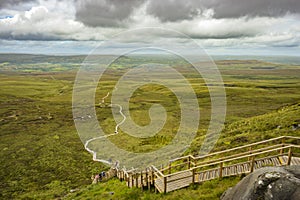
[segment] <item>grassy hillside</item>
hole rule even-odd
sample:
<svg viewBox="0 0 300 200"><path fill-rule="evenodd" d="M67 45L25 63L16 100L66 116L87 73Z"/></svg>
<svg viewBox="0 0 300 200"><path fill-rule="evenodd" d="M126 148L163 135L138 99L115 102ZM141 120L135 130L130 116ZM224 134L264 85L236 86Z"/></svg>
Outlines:
<svg viewBox="0 0 300 200"><path fill-rule="evenodd" d="M123 199L133 194L145 199L153 199L166 198L173 199L177 196L193 199L197 196L217 198L228 186L235 184L240 178L233 178L222 180L222 185L217 181L208 182L201 186L174 192L165 196L151 193L142 193L138 190L130 190L126 188L125 183L119 183L116 179L96 186L90 186L90 176L105 169L104 165L92 161L92 157L84 148L75 128L72 113L72 89L76 73L72 63L78 63L82 58L73 56L69 62L67 58L50 58L46 61L37 55L38 64L27 59L22 65L22 58L17 62L15 57L2 56L3 61L0 65L0 163L0 186L1 190L0 199L48 199L61 198L69 194L71 190L81 189L70 196L80 199L81 195L93 196L106 198L107 192L114 190L116 200L125 195ZM299 131L292 131L291 124L299 123L299 105L300 99L299 66L273 64L256 61L224 61L217 63L223 75L228 102L225 128L215 150L228 148L250 142L286 134L299 135ZM163 145L172 138L173 125L176 124L176 102L165 98L172 94L167 90L158 87L155 93L148 92L152 88L148 85L136 91L131 100L132 104L132 116L140 125L147 124L148 119L144 116L152 102L158 101L157 92L161 92L159 98L159 102L165 102L166 109L170 111L170 123L166 123L165 132L159 137L153 138L153 144L149 149ZM187 153L196 153L201 146L210 116L210 98L205 84L196 76L190 72L186 75L191 83L195 83L195 90L200 104L201 116L201 124L197 135ZM116 67L117 63L112 69L105 74L101 86L105 86L104 90L97 91L95 99L99 100L112 90L117 76L123 73L125 69ZM99 115L98 118L104 117L108 120L100 120L101 125L108 131L114 130L115 122L110 118L111 112L107 110L107 116ZM137 144L136 151L146 142L141 140L131 140L124 134L128 144ZM144 102L140 95L148 96L151 100ZM112 140L117 145L121 145L123 141L117 140ZM55 69L56 64L63 66L63 70ZM96 111L101 113L105 108L96 107ZM130 60L125 63L129 66L132 64ZM132 147L127 146L130 151ZM58 59L59 63L54 62Z"/></svg>
<svg viewBox="0 0 300 200"><path fill-rule="evenodd" d="M296 130L291 129L293 124L300 124L300 103L289 106L283 107L279 110L262 115L238 121L226 126L216 146L215 151L223 149L226 149L241 145L276 137L283 135L300 136L300 129ZM230 177L219 180L212 180L199 185L191 186L188 188L169 193L170 194L157 194L147 191L142 191L136 188L131 189L126 186L126 182L120 182L117 178L104 183L100 183L96 185L91 185L76 192L67 195L65 199L125 199L151 199L155 200L170 199L218 199L224 191L233 186L242 178L240 177Z"/></svg>
<svg viewBox="0 0 300 200"><path fill-rule="evenodd" d="M63 195L67 190L83 185L89 184L92 172L100 171L103 166L92 161L90 155L84 149L82 144L77 135L72 117L71 106L71 96L72 86L69 81L55 79L54 81L50 76L42 77L23 76L15 74L13 75L1 75L0 114L1 139L0 148L0 159L1 165L0 176L1 192L0 197L5 199L29 197L50 198Z"/></svg>

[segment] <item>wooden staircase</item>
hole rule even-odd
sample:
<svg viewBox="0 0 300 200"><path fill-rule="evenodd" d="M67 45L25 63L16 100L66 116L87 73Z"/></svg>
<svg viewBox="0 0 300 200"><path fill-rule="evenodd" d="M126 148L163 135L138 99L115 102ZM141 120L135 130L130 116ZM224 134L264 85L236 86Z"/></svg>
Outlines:
<svg viewBox="0 0 300 200"><path fill-rule="evenodd" d="M189 171L185 171L183 172L182 172L174 174L173 175L168 177L168 183L167 188L165 188L164 179L160 178L156 179L155 182L155 186L159 192L163 193L164 191L169 192L185 187L189 186L192 182L192 180L193 174Z"/></svg>
<svg viewBox="0 0 300 200"><path fill-rule="evenodd" d="M267 140L230 149L201 156L195 156L190 155L170 160L169 164L164 168L158 169L154 166L152 166L143 171L121 169L116 169L116 174L119 179L126 181L128 187L136 187L144 189L148 188L149 190L152 188L161 193L166 193L189 186L191 184L199 183L213 179L250 173L257 169L268 166L300 165L300 137L283 136L276 138Z"/></svg>

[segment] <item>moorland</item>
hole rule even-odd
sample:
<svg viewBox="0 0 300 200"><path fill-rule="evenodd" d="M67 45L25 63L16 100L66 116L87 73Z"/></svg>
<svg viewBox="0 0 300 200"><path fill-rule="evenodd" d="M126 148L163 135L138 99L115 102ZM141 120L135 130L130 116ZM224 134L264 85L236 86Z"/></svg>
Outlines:
<svg viewBox="0 0 300 200"><path fill-rule="evenodd" d="M233 177L211 181L167 194L157 194L150 192L127 188L125 183L115 179L96 185L91 185L91 175L108 168L103 164L92 161L92 155L85 150L76 130L72 113L72 96L74 81L78 70L86 56L55 56L11 54L0 54L0 152L1 166L0 175L1 199L92 199L195 199L218 199L224 191L238 182L241 177ZM213 151L224 149L283 135L299 135L299 131L292 128L293 124L300 124L300 64L278 63L259 60L249 60L245 58L238 60L216 60L215 62L221 72L225 87L227 103L227 113L223 131ZM119 136L109 138L113 143L127 150L137 152L151 151L169 143L176 132L180 114L178 102L170 90L160 85L148 84L136 90L130 100L130 115L135 122L141 126L149 124L148 110L153 103L160 103L167 110L167 122L159 133L153 137L144 139L136 139L121 131ZM111 64L99 82L95 96L96 102L101 100L107 93L112 91L119 77L139 62L144 61L166 63L181 72L192 85L197 96L201 115L199 130L190 147L184 154L196 154L199 150L204 139L210 119L211 103L208 89L203 80L188 64L180 60L165 58L157 56L149 57L135 56L137 57L122 57ZM113 133L116 123L113 119L111 107L95 105L98 119L106 134Z"/></svg>

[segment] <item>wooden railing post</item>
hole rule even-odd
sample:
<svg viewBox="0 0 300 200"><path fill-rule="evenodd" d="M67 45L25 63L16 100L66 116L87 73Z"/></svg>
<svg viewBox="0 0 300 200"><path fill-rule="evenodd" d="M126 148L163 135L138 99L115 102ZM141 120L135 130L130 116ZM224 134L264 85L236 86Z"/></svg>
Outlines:
<svg viewBox="0 0 300 200"><path fill-rule="evenodd" d="M138 173L135 173L136 188L137 187L138 189Z"/></svg>
<svg viewBox="0 0 300 200"><path fill-rule="evenodd" d="M190 169L190 167L191 157L189 155L188 160L188 169Z"/></svg>
<svg viewBox="0 0 300 200"><path fill-rule="evenodd" d="M288 152L288 156L287 165L290 165L291 164L292 154L292 147L290 147Z"/></svg>
<svg viewBox="0 0 300 200"><path fill-rule="evenodd" d="M250 146L249 149L249 154L250 154L248 158L248 161L250 161L252 152L251 153L252 149L252 146Z"/></svg>
<svg viewBox="0 0 300 200"><path fill-rule="evenodd" d="M133 172L131 175L131 184L132 182L131 187L134 187L134 181Z"/></svg>
<svg viewBox="0 0 300 200"><path fill-rule="evenodd" d="M223 173L223 162L220 163L219 174L219 178L221 179L223 175L222 171Z"/></svg>
<svg viewBox="0 0 300 200"><path fill-rule="evenodd" d="M168 192L167 191L167 178L168 177L164 176L164 193Z"/></svg>
<svg viewBox="0 0 300 200"><path fill-rule="evenodd" d="M192 173L192 182L194 185L195 181L195 168L193 168Z"/></svg>
<svg viewBox="0 0 300 200"><path fill-rule="evenodd" d="M152 178L151 177L152 185L154 185L154 170L152 168L151 172L151 176Z"/></svg>
<svg viewBox="0 0 300 200"><path fill-rule="evenodd" d="M282 147L284 147L285 139L286 138L282 138L281 144L282 142ZM281 156L284 152L284 149L282 148L280 151Z"/></svg>
<svg viewBox="0 0 300 200"><path fill-rule="evenodd" d="M150 182L148 174L148 167L146 170L146 182L149 192L150 190Z"/></svg>
<svg viewBox="0 0 300 200"><path fill-rule="evenodd" d="M171 167L172 163L170 162L169 161L169 166L168 173L171 174Z"/></svg>
<svg viewBox="0 0 300 200"><path fill-rule="evenodd" d="M127 186L130 187L130 179L128 175L127 180Z"/></svg>
<svg viewBox="0 0 300 200"><path fill-rule="evenodd" d="M254 170L255 160L255 156L252 156L251 160L250 169L251 174Z"/></svg>
<svg viewBox="0 0 300 200"><path fill-rule="evenodd" d="M129 188L130 184L130 180L128 175L127 180L127 185Z"/></svg>
<svg viewBox="0 0 300 200"><path fill-rule="evenodd" d="M143 182L143 172L141 170L141 177L140 175L141 181L141 188L143 191L143 185L144 187Z"/></svg>

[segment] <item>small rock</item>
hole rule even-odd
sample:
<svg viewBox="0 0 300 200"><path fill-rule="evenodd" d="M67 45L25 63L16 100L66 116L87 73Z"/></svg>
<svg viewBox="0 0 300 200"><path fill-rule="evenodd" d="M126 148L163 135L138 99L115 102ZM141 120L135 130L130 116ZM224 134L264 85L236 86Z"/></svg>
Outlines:
<svg viewBox="0 0 300 200"><path fill-rule="evenodd" d="M300 124L293 124L292 127L293 132L294 131L300 128Z"/></svg>
<svg viewBox="0 0 300 200"><path fill-rule="evenodd" d="M267 188L272 189L272 185L271 184L267 186L269 187Z"/></svg>
<svg viewBox="0 0 300 200"><path fill-rule="evenodd" d="M261 180L259 180L258 183L260 185L264 185L264 182Z"/></svg>
<svg viewBox="0 0 300 200"><path fill-rule="evenodd" d="M270 179L276 179L280 178L280 174L278 173L266 173L265 176L265 178Z"/></svg>

